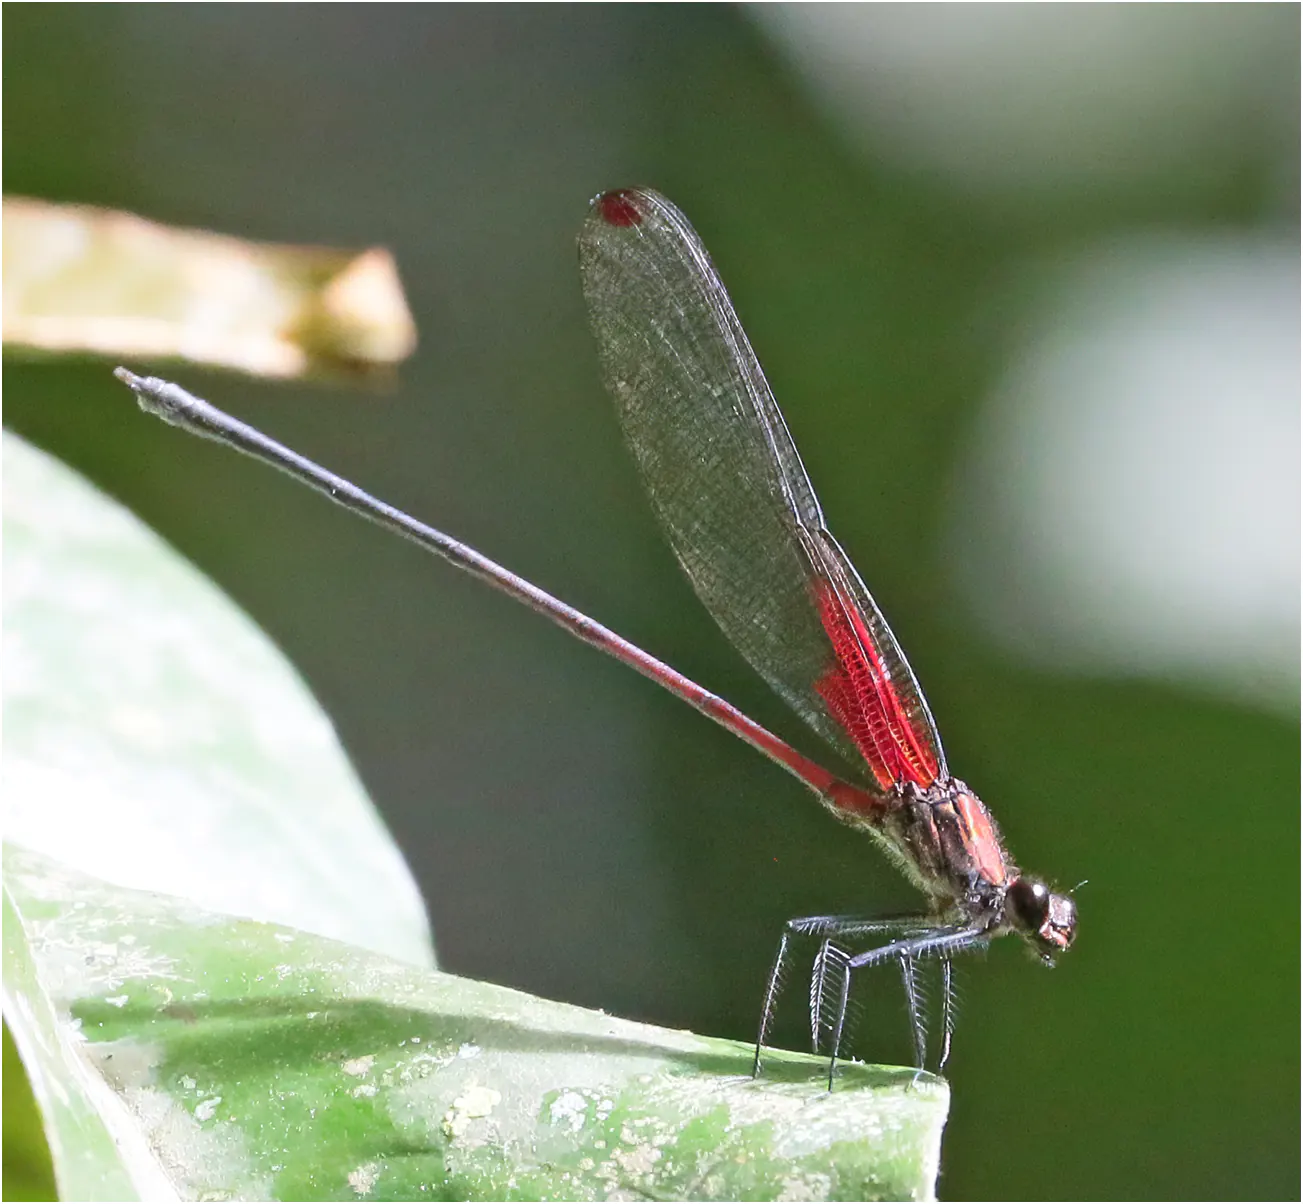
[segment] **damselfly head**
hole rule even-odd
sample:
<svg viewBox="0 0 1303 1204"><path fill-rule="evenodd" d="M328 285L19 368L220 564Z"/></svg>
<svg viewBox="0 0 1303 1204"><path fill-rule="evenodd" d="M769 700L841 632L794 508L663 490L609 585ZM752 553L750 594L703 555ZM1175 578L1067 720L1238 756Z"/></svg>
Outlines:
<svg viewBox="0 0 1303 1204"><path fill-rule="evenodd" d="M1068 895L1053 891L1042 880L1021 876L1011 884L1006 895L1006 914L1012 927L1024 937L1044 960L1052 964L1054 955L1068 948L1075 938L1077 919L1075 901Z"/></svg>

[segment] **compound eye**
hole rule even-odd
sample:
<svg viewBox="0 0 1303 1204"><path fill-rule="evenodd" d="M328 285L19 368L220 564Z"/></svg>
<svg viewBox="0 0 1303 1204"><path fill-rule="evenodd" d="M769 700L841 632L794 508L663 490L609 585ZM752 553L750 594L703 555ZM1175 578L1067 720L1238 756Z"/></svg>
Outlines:
<svg viewBox="0 0 1303 1204"><path fill-rule="evenodd" d="M1051 892L1042 882L1020 878L1010 886L1007 898L1019 926L1026 931L1036 932L1043 926L1049 917Z"/></svg>

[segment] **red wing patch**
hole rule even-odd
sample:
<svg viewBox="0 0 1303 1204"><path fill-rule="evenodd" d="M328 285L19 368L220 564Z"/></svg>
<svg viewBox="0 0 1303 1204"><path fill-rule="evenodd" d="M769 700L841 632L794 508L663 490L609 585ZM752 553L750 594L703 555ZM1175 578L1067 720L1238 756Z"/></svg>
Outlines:
<svg viewBox="0 0 1303 1204"><path fill-rule="evenodd" d="M867 627L855 607L847 602L831 582L820 579L816 585L816 596L821 622L833 646L834 664L813 684L836 720L843 727L868 764L879 786L884 789L908 780L925 789L937 779L937 766L925 742L913 727L886 672Z"/></svg>

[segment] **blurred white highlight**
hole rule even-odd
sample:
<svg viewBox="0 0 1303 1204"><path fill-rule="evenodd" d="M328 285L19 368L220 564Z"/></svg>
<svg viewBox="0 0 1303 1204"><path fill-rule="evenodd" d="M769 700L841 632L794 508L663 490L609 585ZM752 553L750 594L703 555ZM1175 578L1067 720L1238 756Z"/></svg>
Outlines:
<svg viewBox="0 0 1303 1204"><path fill-rule="evenodd" d="M1291 158L1297 139L1297 16L1289 5L1003 4L775 4L747 6L747 13L765 30L832 121L875 156L938 174L975 198L987 195L1004 205L1030 203L1050 191L1124 185L1170 172L1218 170L1227 153L1238 159L1245 146L1276 148Z"/></svg>
<svg viewBox="0 0 1303 1204"><path fill-rule="evenodd" d="M1067 269L1039 312L1024 348L981 417L955 500L952 523L954 558L964 589L989 631L1008 648L1041 664L1100 675L1114 673L1191 680L1288 714L1299 708L1300 256L1294 239L1172 236L1098 248Z"/></svg>

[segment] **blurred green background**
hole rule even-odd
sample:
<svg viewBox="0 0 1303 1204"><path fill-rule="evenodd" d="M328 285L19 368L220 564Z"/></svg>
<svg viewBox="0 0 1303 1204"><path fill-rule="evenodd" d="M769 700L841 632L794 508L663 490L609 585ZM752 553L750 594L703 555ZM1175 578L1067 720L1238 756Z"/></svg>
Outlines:
<svg viewBox="0 0 1303 1204"><path fill-rule="evenodd" d="M1104 499L1129 496L1094 443L998 442L1046 374L1025 371L1027 340L1069 340L1098 321L1107 282L1060 311L1053 282L1161 233L1178 267L1187 247L1271 241L1297 280L1298 12L1296 6L916 6L800 10L680 6L68 6L10 6L4 25L5 189L249 237L393 249L416 316L422 345L393 392L278 384L161 365L183 383L581 607L815 753L816 743L717 634L662 543L601 387L578 287L573 241L591 194L630 182L655 185L685 209L711 250L773 384L834 527L888 615L930 697L953 769L984 795L1023 864L1081 892L1079 945L1048 975L1008 941L959 968L960 1012L940 1193L948 1198L1294 1198L1299 1186L1299 829L1297 689L1297 286L1284 307L1285 471L1250 438L1261 407L1248 387L1217 412L1245 442L1200 457L1197 396L1158 423L1151 482L1193 481L1205 511L1121 512L1120 530L1158 530L1147 544L1181 601L1206 596L1199 571L1249 588L1212 597L1214 624L1174 652L1161 588L1130 641L1090 643L1108 616L1091 601L1063 632L1051 580L1112 581L1110 557L1019 488L1027 465L1073 463ZM868 842L839 827L787 776L665 694L506 601L248 461L143 419L103 362L5 362L4 423L74 466L137 512L228 590L285 649L323 704L424 889L443 968L644 1020L748 1039L781 921L799 913L908 909L917 899ZM859 1053L883 1060L910 1056L897 982L866 980ZM1072 570L993 580L980 567L1024 560L992 499L1003 492ZM1276 576L1217 558L1257 537ZM793 987L778 1038L802 1047L801 988ZM1165 337L1181 318L1139 308ZM1118 613L1138 610L1120 583Z"/></svg>

